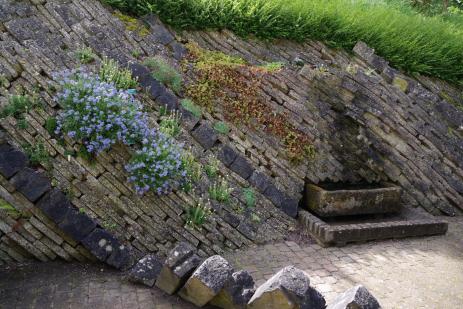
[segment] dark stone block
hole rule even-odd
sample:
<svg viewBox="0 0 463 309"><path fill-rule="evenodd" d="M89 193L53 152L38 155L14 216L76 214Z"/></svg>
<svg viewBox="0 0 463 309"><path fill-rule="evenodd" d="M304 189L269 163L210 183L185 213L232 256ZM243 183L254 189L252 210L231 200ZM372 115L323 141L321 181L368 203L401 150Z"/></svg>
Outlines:
<svg viewBox="0 0 463 309"><path fill-rule="evenodd" d="M178 43L174 41L169 45L172 47L173 57L177 60L181 60L185 57L187 53L187 49L181 44Z"/></svg>
<svg viewBox="0 0 463 309"><path fill-rule="evenodd" d="M137 263L130 271L129 276L129 280L133 282L140 283L148 286L152 288L154 284L161 271L163 264L160 258L153 254L148 254Z"/></svg>
<svg viewBox="0 0 463 309"><path fill-rule="evenodd" d="M126 245L120 244L117 240L117 242L118 243L114 244L112 253L106 261L107 264L112 266L116 268L116 269L120 269L124 270L129 268L133 265L133 261L130 250L125 246Z"/></svg>
<svg viewBox="0 0 463 309"><path fill-rule="evenodd" d="M230 169L242 177L242 178L247 179L251 176L254 170L251 164L248 160L241 156L237 156L237 157L233 163L231 164Z"/></svg>
<svg viewBox="0 0 463 309"><path fill-rule="evenodd" d="M274 204L278 207L281 205L284 199L285 198L283 193L272 183L270 183L267 187L263 194Z"/></svg>
<svg viewBox="0 0 463 309"><path fill-rule="evenodd" d="M193 137L195 138L197 142L207 150L214 146L214 145L218 138L216 133L215 132L208 124L201 124L197 129L192 132Z"/></svg>
<svg viewBox="0 0 463 309"><path fill-rule="evenodd" d="M248 239L253 240L256 238L256 232L253 226L247 222L246 221L242 221L237 228L238 231L248 238Z"/></svg>
<svg viewBox="0 0 463 309"><path fill-rule="evenodd" d="M179 108L180 114L181 112L182 122L189 132L190 131L196 126L196 125L199 121L199 118L197 117L192 113L184 108L180 104Z"/></svg>
<svg viewBox="0 0 463 309"><path fill-rule="evenodd" d="M255 171L254 172L249 179L250 184L256 188L259 192L263 193L271 183L271 181L270 177L261 172Z"/></svg>
<svg viewBox="0 0 463 309"><path fill-rule="evenodd" d="M166 87L161 83L152 77L150 76L145 79L142 85L143 86L147 89L150 95L153 99L156 99L165 94L167 91Z"/></svg>
<svg viewBox="0 0 463 309"><path fill-rule="evenodd" d="M96 228L86 237L82 241L83 246L89 250L97 259L104 262L114 249L114 246L119 244L116 238L106 231L100 228Z"/></svg>
<svg viewBox="0 0 463 309"><path fill-rule="evenodd" d="M159 104L159 105L164 106L166 107L168 111L172 111L178 109L179 104L179 100L178 99L171 91L167 90L166 90L156 99Z"/></svg>
<svg viewBox="0 0 463 309"><path fill-rule="evenodd" d="M148 68L138 63L132 63L128 66L132 74L132 76L137 79L139 83L142 87L146 88L149 84L150 79L152 79L151 74L151 73Z"/></svg>
<svg viewBox="0 0 463 309"><path fill-rule="evenodd" d="M225 166L229 167L237 157L238 155L234 149L227 145L224 145L218 154L218 158Z"/></svg>
<svg viewBox="0 0 463 309"><path fill-rule="evenodd" d="M285 194L284 195L281 205L280 206L281 210L282 210L288 215L292 217L296 217L298 213L298 200L295 199L290 197Z"/></svg>
<svg viewBox="0 0 463 309"><path fill-rule="evenodd" d="M222 214L222 219L233 227L235 227L235 228L240 224L240 220L238 217L231 213L225 210L224 210Z"/></svg>
<svg viewBox="0 0 463 309"><path fill-rule="evenodd" d="M26 167L17 173L11 180L11 182L19 192L21 192L26 198L32 202L34 202L40 198L43 194L51 189L50 182L48 178L45 174Z"/></svg>
<svg viewBox="0 0 463 309"><path fill-rule="evenodd" d="M44 212L51 220L57 224L63 221L66 215L69 211L73 210L73 207L68 199L63 192L55 188L46 193L38 202L36 206Z"/></svg>
<svg viewBox="0 0 463 309"><path fill-rule="evenodd" d="M152 14L151 14L146 17L145 16L145 21L150 25L151 35L154 39L154 40L163 45L166 45L170 43L175 39L174 37L161 22L158 17Z"/></svg>
<svg viewBox="0 0 463 309"><path fill-rule="evenodd" d="M0 147L0 172L5 178L9 178L16 174L20 170L27 166L28 162L27 156L23 153L21 151L17 150L12 146L8 144L2 144Z"/></svg>
<svg viewBox="0 0 463 309"><path fill-rule="evenodd" d="M60 228L74 240L80 242L96 228L96 224L91 218L84 214L73 210L67 213L63 220L59 225Z"/></svg>

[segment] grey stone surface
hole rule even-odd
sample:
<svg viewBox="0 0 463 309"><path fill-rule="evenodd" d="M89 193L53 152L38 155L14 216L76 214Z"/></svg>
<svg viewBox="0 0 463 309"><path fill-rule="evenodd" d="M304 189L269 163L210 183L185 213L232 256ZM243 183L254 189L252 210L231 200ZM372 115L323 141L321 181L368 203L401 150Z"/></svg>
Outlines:
<svg viewBox="0 0 463 309"><path fill-rule="evenodd" d="M310 280L303 271L292 266L287 266L281 270L258 288L250 300L248 307L252 309L324 309L326 305L324 297L313 287L310 286Z"/></svg>
<svg viewBox="0 0 463 309"><path fill-rule="evenodd" d="M111 254L115 248L114 248L118 243L116 238L106 231L100 228L96 228L82 240L82 244L99 260L104 262Z"/></svg>
<svg viewBox="0 0 463 309"><path fill-rule="evenodd" d="M227 167L231 165L237 157L238 155L236 151L228 145L223 145L219 152L218 157L219 160Z"/></svg>
<svg viewBox="0 0 463 309"><path fill-rule="evenodd" d="M249 179L249 182L255 187L256 187L259 192L263 193L271 183L271 182L270 178L261 172L255 170Z"/></svg>
<svg viewBox="0 0 463 309"><path fill-rule="evenodd" d="M222 290L212 300L209 304L216 306L220 308L229 309L245 309L249 300L255 292L255 288L254 281L251 275L246 270L242 270L232 274L232 275L229 279L225 284Z"/></svg>
<svg viewBox="0 0 463 309"><path fill-rule="evenodd" d="M179 102L178 98L169 90L167 88L165 91L161 92L161 94L156 99L159 104L166 107L168 111L178 110Z"/></svg>
<svg viewBox="0 0 463 309"><path fill-rule="evenodd" d="M210 127L207 123L203 123L197 128L193 131L192 130L192 135L196 140L202 146L207 150L214 146L215 142L217 141L218 137L214 129Z"/></svg>
<svg viewBox="0 0 463 309"><path fill-rule="evenodd" d="M156 281L156 286L168 294L173 294L185 283L189 276L196 268L199 265L200 261L199 257L195 253L195 249L190 245L181 241L170 251L159 275Z"/></svg>
<svg viewBox="0 0 463 309"><path fill-rule="evenodd" d="M109 257L107 258L106 263L116 268L116 269L120 269L125 270L133 266L134 261L129 248L123 244L122 244L118 241L113 245L113 249Z"/></svg>
<svg viewBox="0 0 463 309"><path fill-rule="evenodd" d="M60 189L54 188L48 192L37 202L36 206L42 210L45 214L57 224L63 221L65 217L68 212L74 209L70 202L64 193Z"/></svg>
<svg viewBox="0 0 463 309"><path fill-rule="evenodd" d="M216 255L205 260L192 275L188 280L183 288L179 292L179 296L188 301L200 307L204 306L218 294L229 279L233 272L233 269L227 261L223 257Z"/></svg>
<svg viewBox="0 0 463 309"><path fill-rule="evenodd" d="M129 272L129 280L133 282L140 283L151 287L154 286L155 282L161 271L163 264L161 259L157 256L153 254L148 254L140 260L137 263Z"/></svg>
<svg viewBox="0 0 463 309"><path fill-rule="evenodd" d="M0 145L0 172L4 177L9 178L11 177L27 165L28 161L24 153L16 149L12 146L8 144L4 143L5 144Z"/></svg>
<svg viewBox="0 0 463 309"><path fill-rule="evenodd" d="M51 189L50 181L46 175L42 172L36 171L30 168L24 168L15 175L11 180L11 182L19 192L21 192L29 201L34 202L39 199L42 195Z"/></svg>
<svg viewBox="0 0 463 309"><path fill-rule="evenodd" d="M85 214L73 210L67 212L64 218L59 225L60 228L73 239L80 242L95 229L96 225L95 221L94 221L89 217Z"/></svg>
<svg viewBox="0 0 463 309"><path fill-rule="evenodd" d="M237 156L233 163L230 165L230 169L239 175L244 179L248 179L252 174L254 170L253 166L251 164L248 160L241 156Z"/></svg>
<svg viewBox="0 0 463 309"><path fill-rule="evenodd" d="M380 309L381 307L379 303L376 299L365 287L361 285L357 285L337 297L332 303L328 305L327 309L349 309L353 308L364 309Z"/></svg>

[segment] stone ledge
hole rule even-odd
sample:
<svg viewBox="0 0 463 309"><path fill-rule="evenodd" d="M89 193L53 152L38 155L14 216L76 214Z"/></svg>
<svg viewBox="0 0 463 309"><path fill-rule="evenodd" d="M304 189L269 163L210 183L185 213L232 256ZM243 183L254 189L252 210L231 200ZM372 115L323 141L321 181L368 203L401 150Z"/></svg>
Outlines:
<svg viewBox="0 0 463 309"><path fill-rule="evenodd" d="M404 209L400 214L381 219L369 217L353 222L342 223L343 218L336 222L332 221L324 221L307 211L303 210L299 211L299 221L305 230L311 234L320 245L327 247L330 246L342 246L352 242L361 242L375 240L381 240L393 238L401 238L421 236L441 235L446 233L448 228L448 223L443 220L435 218L417 209Z"/></svg>

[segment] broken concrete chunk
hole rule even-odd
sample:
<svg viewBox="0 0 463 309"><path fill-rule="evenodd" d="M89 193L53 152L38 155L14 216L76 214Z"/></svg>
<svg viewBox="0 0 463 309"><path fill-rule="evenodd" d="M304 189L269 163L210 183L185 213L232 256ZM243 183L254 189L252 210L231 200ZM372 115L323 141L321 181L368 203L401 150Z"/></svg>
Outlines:
<svg viewBox="0 0 463 309"><path fill-rule="evenodd" d="M233 272L233 269L229 263L222 257L218 255L215 255L204 261L188 280L183 288L180 290L179 295L184 299L200 307L204 306L210 301L221 291L225 284L230 278Z"/></svg>
<svg viewBox="0 0 463 309"><path fill-rule="evenodd" d="M303 271L292 266L289 266L284 268L258 288L256 292L248 303L248 308L257 309L321 309L325 308L325 301L322 295L314 288L310 286L310 281Z"/></svg>
<svg viewBox="0 0 463 309"><path fill-rule="evenodd" d="M161 271L163 265L160 258L153 254L148 254L137 263L131 270L129 274L129 280L136 283L140 283L148 286L152 288Z"/></svg>
<svg viewBox="0 0 463 309"><path fill-rule="evenodd" d="M225 283L224 288L213 299L209 304L216 306L220 308L229 309L244 309L249 301L253 295L255 291L254 281L251 275L246 271L242 270L237 272L233 273L229 280Z"/></svg>
<svg viewBox="0 0 463 309"><path fill-rule="evenodd" d="M162 290L169 294L173 294L185 283L189 276L196 268L199 264L201 260L195 253L195 249L190 245L181 241L175 248L171 250L166 260L156 281L156 286Z"/></svg>
<svg viewBox="0 0 463 309"><path fill-rule="evenodd" d="M380 304L376 299L365 287L361 285L357 285L337 297L326 309L348 309L352 308L359 309L377 309L381 308Z"/></svg>

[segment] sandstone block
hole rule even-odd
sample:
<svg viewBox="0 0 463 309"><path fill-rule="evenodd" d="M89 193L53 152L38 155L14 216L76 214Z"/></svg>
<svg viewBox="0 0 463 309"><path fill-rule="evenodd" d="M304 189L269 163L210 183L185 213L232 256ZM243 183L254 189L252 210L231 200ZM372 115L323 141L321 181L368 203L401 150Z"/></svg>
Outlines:
<svg viewBox="0 0 463 309"><path fill-rule="evenodd" d="M169 294L174 294L186 281L191 274L201 262L200 258L195 253L195 249L190 245L181 241L175 248L170 251L158 277L156 281L156 286L162 290Z"/></svg>
<svg viewBox="0 0 463 309"><path fill-rule="evenodd" d="M216 255L209 258L203 262L188 280L183 288L180 290L179 295L184 299L200 307L204 306L210 301L221 291L225 284L230 278L233 272L233 269L227 261L223 257Z"/></svg>
<svg viewBox="0 0 463 309"><path fill-rule="evenodd" d="M322 295L314 288L310 286L310 281L303 271L298 269L293 266L288 266L281 270L257 289L255 293L248 303L248 308L253 309L321 309L325 308L325 301Z"/></svg>
<svg viewBox="0 0 463 309"><path fill-rule="evenodd" d="M357 285L337 297L326 309L348 309L352 308L361 309L377 309L381 308L380 304L376 299L365 287L361 285Z"/></svg>

